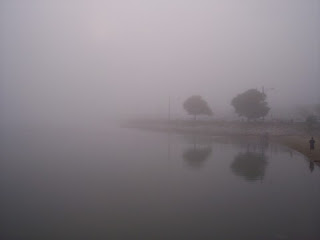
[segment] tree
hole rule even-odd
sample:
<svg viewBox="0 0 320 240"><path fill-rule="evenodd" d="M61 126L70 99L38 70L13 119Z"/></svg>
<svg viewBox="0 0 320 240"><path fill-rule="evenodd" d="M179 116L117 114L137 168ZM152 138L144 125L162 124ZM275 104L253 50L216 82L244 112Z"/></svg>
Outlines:
<svg viewBox="0 0 320 240"><path fill-rule="evenodd" d="M191 115L193 115L195 120L196 120L197 115L206 115L210 116L213 114L212 111L205 100L203 100L201 96L200 96L195 95L190 97L184 102L183 106L186 111Z"/></svg>
<svg viewBox="0 0 320 240"><path fill-rule="evenodd" d="M247 118L248 120L255 119L266 116L270 109L266 101L266 94L255 89L250 89L236 96L236 97L232 99L231 104L235 109L235 111L239 116L243 116Z"/></svg>

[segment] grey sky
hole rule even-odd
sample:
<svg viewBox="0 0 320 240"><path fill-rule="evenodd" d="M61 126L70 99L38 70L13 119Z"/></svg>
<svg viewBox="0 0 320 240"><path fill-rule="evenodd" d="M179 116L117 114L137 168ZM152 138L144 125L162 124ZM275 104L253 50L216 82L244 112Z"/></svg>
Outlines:
<svg viewBox="0 0 320 240"><path fill-rule="evenodd" d="M320 15L320 0L221 0L213 1L205 0L193 1L189 0L81 1L1 0L0 5L1 55L0 59L1 75L1 105L6 120L47 121L63 121L68 119L72 122L76 118L94 118L101 119L109 116L140 115L161 116L166 113L168 95L172 98L173 110L175 114L183 113L181 103L187 97L193 94L200 94L208 101L214 112L229 111L231 99L238 93L250 88L276 89L268 92L271 107L280 106L284 107L297 103L320 103L320 35L319 31Z"/></svg>

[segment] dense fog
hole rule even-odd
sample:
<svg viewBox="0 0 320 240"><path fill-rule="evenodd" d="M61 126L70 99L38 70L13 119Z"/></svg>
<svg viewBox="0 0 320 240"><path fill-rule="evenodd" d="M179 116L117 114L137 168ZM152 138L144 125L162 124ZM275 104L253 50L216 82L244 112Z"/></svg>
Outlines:
<svg viewBox="0 0 320 240"><path fill-rule="evenodd" d="M320 150L320 0L0 0L0 239L85 239L140 240L175 239L320 239Z"/></svg>
<svg viewBox="0 0 320 240"><path fill-rule="evenodd" d="M319 29L320 17L320 0L246 0L242 1L232 0L201 1L181 0L109 0L104 1L92 0L88 1L72 0L51 1L31 0L1 0L0 5L0 22L1 38L0 42L1 100L1 122L8 124L55 124L102 123L110 119L121 119L135 117L165 118L168 110L168 102L170 97L172 116L177 118L187 116L182 107L183 100L194 94L200 95L208 102L214 113L214 118L228 118L234 113L230 103L234 96L250 88L264 89L267 95L271 113L276 114L297 105L320 104L320 33Z"/></svg>

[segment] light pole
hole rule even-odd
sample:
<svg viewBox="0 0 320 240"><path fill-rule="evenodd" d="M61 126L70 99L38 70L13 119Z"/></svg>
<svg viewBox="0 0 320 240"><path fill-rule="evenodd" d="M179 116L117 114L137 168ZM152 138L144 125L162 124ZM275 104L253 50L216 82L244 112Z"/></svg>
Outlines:
<svg viewBox="0 0 320 240"><path fill-rule="evenodd" d="M169 96L168 101L168 121L170 124L171 116L171 96Z"/></svg>

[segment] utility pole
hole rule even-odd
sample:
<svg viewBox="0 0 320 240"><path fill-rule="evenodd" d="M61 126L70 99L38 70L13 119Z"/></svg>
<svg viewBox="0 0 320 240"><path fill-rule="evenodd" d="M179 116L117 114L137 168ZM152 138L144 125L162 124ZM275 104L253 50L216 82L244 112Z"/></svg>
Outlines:
<svg viewBox="0 0 320 240"><path fill-rule="evenodd" d="M168 122L170 122L171 118L171 98L169 95L168 104Z"/></svg>

